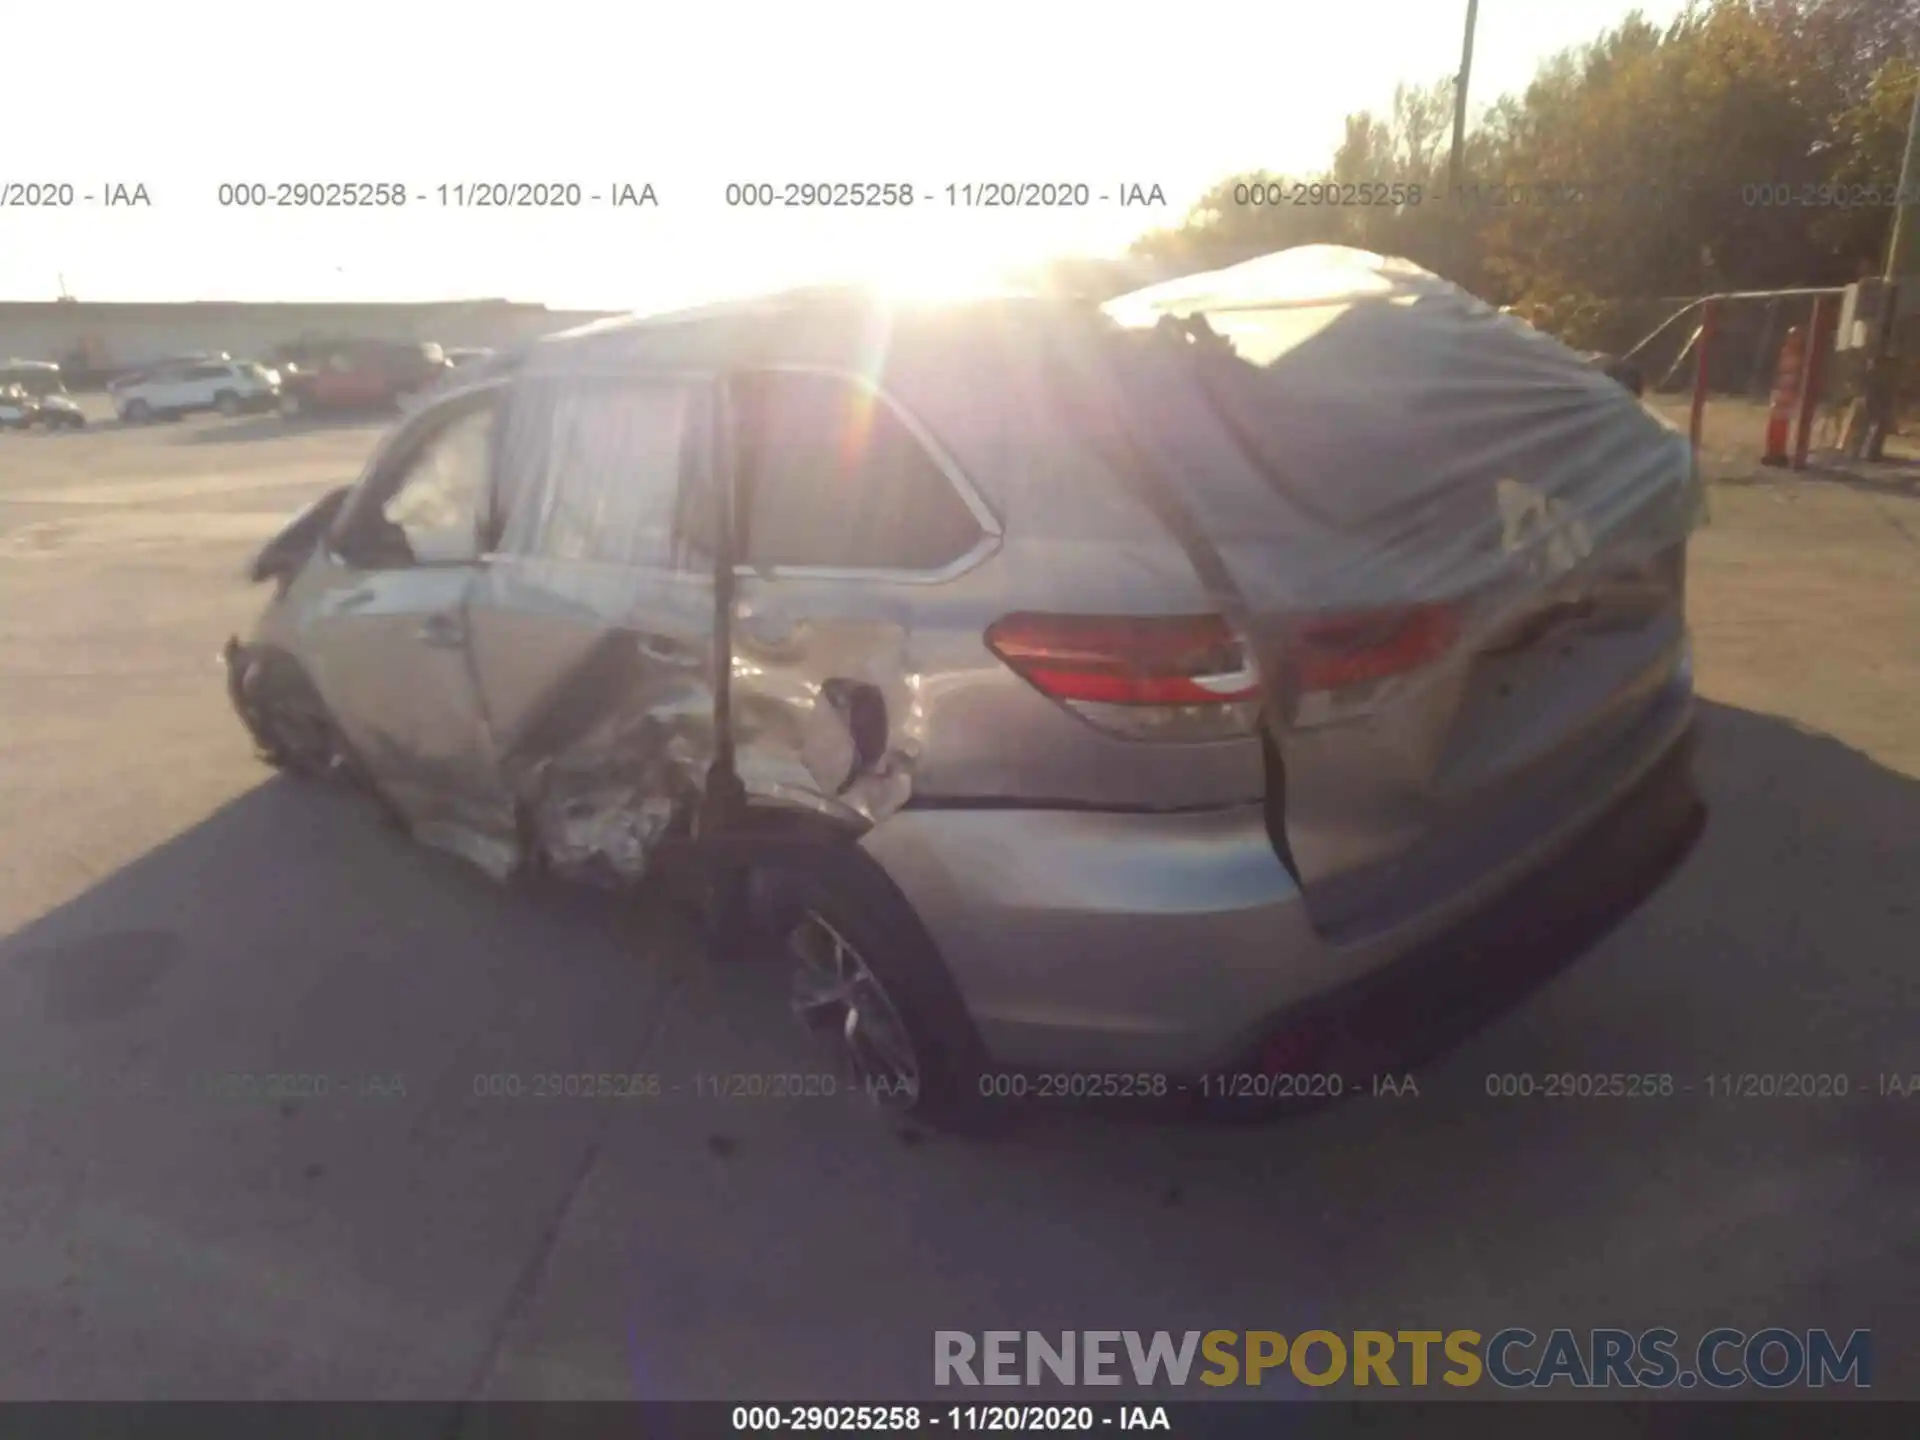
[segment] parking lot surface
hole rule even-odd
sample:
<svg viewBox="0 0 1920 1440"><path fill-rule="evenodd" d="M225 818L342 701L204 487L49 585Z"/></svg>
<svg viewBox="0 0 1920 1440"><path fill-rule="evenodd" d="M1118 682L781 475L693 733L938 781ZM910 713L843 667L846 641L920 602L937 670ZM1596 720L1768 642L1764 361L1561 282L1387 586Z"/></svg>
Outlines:
<svg viewBox="0 0 1920 1440"><path fill-rule="evenodd" d="M1570 967L1504 964L1435 1025L1437 1055L1410 1065L1419 1091L1256 1126L1205 1125L1122 1111L1032 1113L996 1141L959 1141L884 1124L851 1098L716 1099L706 1077L819 1069L770 972L708 961L667 907L501 887L384 829L364 805L275 777L255 762L226 705L215 650L257 607L239 568L295 507L354 475L378 428L261 418L0 438L0 1392L11 1398L909 1398L930 1393L934 1329L1648 1328L1873 1328L1878 1396L1920 1398L1920 1099L1877 1093L1887 1076L1920 1077L1915 876L1920 847L1920 498L1897 485L1747 473L1718 486L1692 565L1708 831L1667 888ZM1650 1100L1490 1098L1489 1075L1668 1072L1687 1090ZM659 1075L659 1095L622 1101L501 1095L537 1075ZM1717 1099L1709 1075L1845 1074L1847 1099ZM224 1093L216 1076L325 1076L326 1095L267 1104Z"/></svg>

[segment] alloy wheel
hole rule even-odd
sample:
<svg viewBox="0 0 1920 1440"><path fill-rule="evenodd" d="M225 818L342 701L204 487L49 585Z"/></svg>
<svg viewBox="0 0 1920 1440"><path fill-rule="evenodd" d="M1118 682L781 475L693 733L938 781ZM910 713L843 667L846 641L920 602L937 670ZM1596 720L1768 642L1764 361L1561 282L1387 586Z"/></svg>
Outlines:
<svg viewBox="0 0 1920 1440"><path fill-rule="evenodd" d="M788 933L787 947L794 963L791 997L796 1015L835 1050L868 1099L883 1108L909 1110L920 1093L921 1071L917 1050L897 1005L856 946L815 911L808 910Z"/></svg>

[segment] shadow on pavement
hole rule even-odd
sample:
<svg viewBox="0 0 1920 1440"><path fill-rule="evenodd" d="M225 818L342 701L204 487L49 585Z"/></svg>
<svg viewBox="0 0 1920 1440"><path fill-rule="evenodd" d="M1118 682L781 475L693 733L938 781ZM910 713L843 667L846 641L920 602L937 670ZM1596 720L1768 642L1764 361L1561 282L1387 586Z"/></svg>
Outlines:
<svg viewBox="0 0 1920 1440"><path fill-rule="evenodd" d="M1658 908L1693 912L1733 938L1723 975L1676 954L1669 981L1711 1009L1701 989L1734 985L1750 1001L1778 982L1823 989L1836 1014L1883 1014L1904 996L1909 979L1898 958L1910 947L1916 908L1909 865L1920 849L1920 785L1833 740L1772 717L1703 702L1695 767L1712 816L1704 845L1665 817L1656 836L1614 822L1588 838L1543 884L1393 974L1388 985L1358 991L1305 1022L1321 1032L1304 1057L1424 1066L1492 1024L1571 967L1658 891ZM650 897L639 904L563 887L502 889L382 825L359 798L275 778L0 944L0 977L38 992L31 1012L54 1023L95 1023L162 1006L186 970L215 985L221 966L250 966L292 936L328 974L341 1003L382 1012L430 972L461 973L445 956L466 946L490 954L509 936L542 954L544 970L598 978L661 946L633 936L671 908ZM1749 970L1747 961L1779 943L1784 929L1799 937L1831 937L1840 971L1787 975L1776 962ZM165 1059L165 1035L152 1037L156 1059ZM1803 959L1827 956L1818 942Z"/></svg>
<svg viewBox="0 0 1920 1440"><path fill-rule="evenodd" d="M681 1393L739 1393L713 1378L754 1334L785 1393L810 1394L794 1367L833 1346L879 1375L923 1373L926 1328L1006 1312L1029 1324L1222 1324L1221 1314L1297 1319L1308 1292L1395 1315L1442 1295L1569 1323L1568 1304L1736 1324L1781 1292L1850 1324L1895 1318L1894 1264L1910 1245L1920 1154L1895 1142L1920 1111L1775 1103L1728 1109L1694 1101L1496 1104L1479 1083L1488 1071L1610 1071L1920 1069L1911 1028L1920 783L1776 717L1705 704L1697 768L1713 818L1683 867L1631 920L1559 890L1525 927L1455 956L1450 982L1398 1003L1394 1043L1422 1056L1422 1100L1345 1105L1269 1134L1063 1116L998 1145L896 1142L862 1113L758 1103L551 1104L487 1093L489 1077L653 1072L762 1070L789 1027L777 977L709 970L674 912L585 892L509 891L385 828L357 798L274 778L0 942L0 1117L12 1227L0 1227L0 1356L0 1379L20 1395L461 1395L537 1282L559 1344L615 1344L631 1294L644 1296L657 1363L686 1367ZM328 1075L332 1093L255 1101L206 1094L206 1076ZM1911 1373L1887 1355L1879 1391L1911 1393ZM367 1086L385 1075L404 1078L402 1102ZM709 1330L676 1318L703 1295ZM867 1279L849 1288L850 1252L864 1250ZM867 1315L859 1345L841 1328Z"/></svg>
<svg viewBox="0 0 1920 1440"><path fill-rule="evenodd" d="M460 862L415 844L381 820L371 801L340 788L274 776L48 915L0 940L0 974L34 974L48 999L43 1015L61 1008L57 994L87 992L93 1019L110 1010L132 1015L160 982L153 960L207 962L206 941L217 953L229 951L238 935L263 932L327 948L327 958L357 963L403 943L419 958L503 925L526 939L528 923L538 928L542 951L566 954L569 941L604 941L655 915L651 905L573 887L499 887ZM405 973L370 972L371 983L410 983ZM124 1007L109 1000L115 973L125 977ZM86 981L74 978L74 966L90 971Z"/></svg>

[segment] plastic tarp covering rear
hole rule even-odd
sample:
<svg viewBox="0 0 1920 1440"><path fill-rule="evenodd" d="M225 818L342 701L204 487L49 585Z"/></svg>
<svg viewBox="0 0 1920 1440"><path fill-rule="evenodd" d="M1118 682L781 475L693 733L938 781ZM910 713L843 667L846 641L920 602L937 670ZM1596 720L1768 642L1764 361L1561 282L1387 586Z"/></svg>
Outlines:
<svg viewBox="0 0 1920 1440"><path fill-rule="evenodd" d="M1216 550L1248 610L1264 616L1387 612L1400 605L1444 605L1457 632L1448 654L1469 654L1556 596L1581 590L1598 575L1648 577L1697 524L1702 504L1691 451L1685 437L1570 349L1410 262L1339 247L1310 245L1145 289L1108 302L1105 313L1124 327L1158 336L1161 367L1188 369L1248 464L1214 461L1197 470L1188 451L1179 499ZM1190 401L1176 384L1133 386L1134 427L1150 450L1190 431L1173 414ZM1371 709L1446 669L1436 664L1380 680L1369 697ZM1172 474L1184 457L1162 448L1157 467Z"/></svg>

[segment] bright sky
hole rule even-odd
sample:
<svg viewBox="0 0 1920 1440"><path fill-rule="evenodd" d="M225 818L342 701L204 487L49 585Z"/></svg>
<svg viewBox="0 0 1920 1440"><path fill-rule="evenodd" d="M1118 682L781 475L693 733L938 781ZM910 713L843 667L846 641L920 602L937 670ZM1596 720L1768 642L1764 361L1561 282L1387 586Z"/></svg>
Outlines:
<svg viewBox="0 0 1920 1440"><path fill-rule="evenodd" d="M518 298L561 306L650 309L808 280L978 269L1064 253L1112 254L1144 230L1176 220L1210 183L1241 169L1310 172L1330 159L1349 111L1389 106L1395 82L1428 83L1457 67L1465 0L1199 0L1149 7L990 0L943 6L867 0L688 0L671 8L603 0L452 6L441 0L338 0L302 5L96 0L85 7L27 3L8 9L4 92L10 139L0 154L0 200L10 182L71 182L74 209L0 208L0 299L54 299L62 281L81 300ZM1617 22L1633 7L1619 0L1481 0L1472 89L1476 103L1524 87L1540 60ZM729 182L911 182L920 198L909 210L776 211L728 208L724 190ZM502 212L441 204L441 184L577 181L584 197L651 183L657 207ZM399 210L232 209L218 203L223 182L400 182L411 198ZM1078 209L970 209L948 203L947 185L1084 181L1094 202ZM97 198L115 183L146 186L150 208L102 208ZM1162 187L1166 207L1120 207L1121 187ZM1680 0L1650 0L1637 8L1664 23Z"/></svg>

